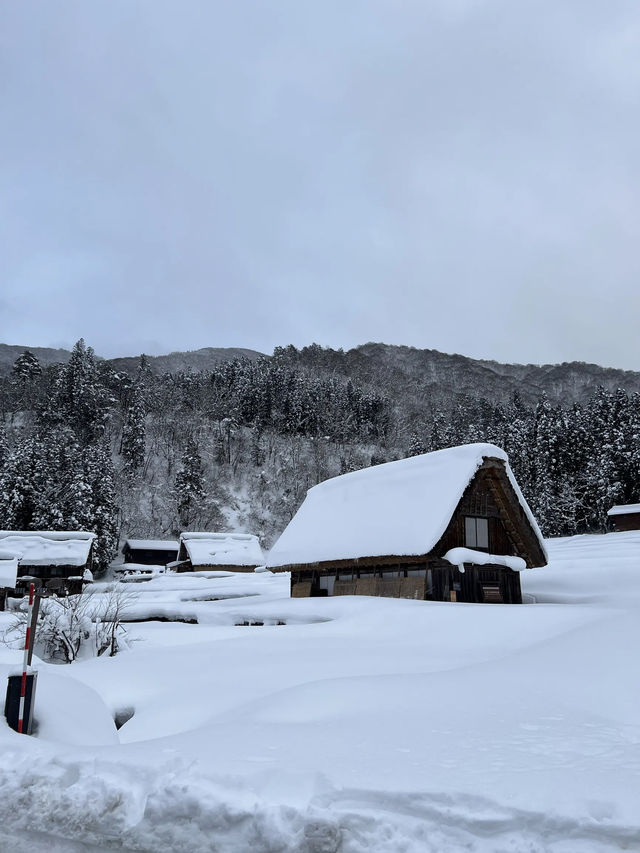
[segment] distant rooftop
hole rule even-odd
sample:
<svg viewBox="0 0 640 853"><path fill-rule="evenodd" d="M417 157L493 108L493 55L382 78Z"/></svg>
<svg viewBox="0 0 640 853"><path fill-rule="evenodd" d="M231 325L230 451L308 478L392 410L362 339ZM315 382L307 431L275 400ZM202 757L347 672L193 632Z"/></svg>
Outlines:
<svg viewBox="0 0 640 853"><path fill-rule="evenodd" d="M126 539L125 545L134 550L150 550L167 551L174 550L177 552L179 545L178 541L174 540L160 540Z"/></svg>
<svg viewBox="0 0 640 853"><path fill-rule="evenodd" d="M185 548L193 567L200 566L239 566L254 567L264 564L265 560L258 538L251 534L229 533L185 532L181 534L181 543Z"/></svg>
<svg viewBox="0 0 640 853"><path fill-rule="evenodd" d="M640 504L629 504L627 505L615 505L608 511L607 516L616 516L623 515L640 513Z"/></svg>

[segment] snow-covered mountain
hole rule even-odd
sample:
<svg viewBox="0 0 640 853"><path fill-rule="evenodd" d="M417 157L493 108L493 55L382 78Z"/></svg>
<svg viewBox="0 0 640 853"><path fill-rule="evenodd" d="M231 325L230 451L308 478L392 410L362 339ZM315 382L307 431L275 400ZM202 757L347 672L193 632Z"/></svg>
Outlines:
<svg viewBox="0 0 640 853"><path fill-rule="evenodd" d="M337 373L356 382L389 393L411 413L419 410L431 412L445 405L449 406L465 395L501 402L509 402L516 390L525 402L533 403L545 394L551 402L569 405L575 402L584 403L599 385L610 391L621 388L629 392L640 392L640 373L581 362L542 365L509 363L477 359L458 354L447 354L435 350L375 343L367 343L345 351L311 345L298 351L300 363L311 370ZM197 373L211 370L221 363L239 358L255 359L268 356L253 349L207 347L191 351L178 351L159 356L147 356L149 368L154 375L168 373ZM0 344L0 376L8 374L16 358L29 348L43 365L68 362L69 350ZM139 363L139 356L123 356L105 360L118 370L134 375Z"/></svg>

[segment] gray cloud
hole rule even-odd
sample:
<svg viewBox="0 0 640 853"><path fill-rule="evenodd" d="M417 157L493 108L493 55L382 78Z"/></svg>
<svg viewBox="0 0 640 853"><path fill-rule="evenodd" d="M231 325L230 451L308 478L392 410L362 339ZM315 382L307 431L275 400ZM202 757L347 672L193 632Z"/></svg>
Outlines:
<svg viewBox="0 0 640 853"><path fill-rule="evenodd" d="M502 0L361 0L307 4L297 0L217 2L40 0L0 5L0 249L3 264L0 339L37 346L84 337L104 355L225 345L270 350L276 344L312 342L347 347L370 339L514 361L590 360L640 370L638 345L640 208L640 9L635 2L572 0L559 4Z"/></svg>

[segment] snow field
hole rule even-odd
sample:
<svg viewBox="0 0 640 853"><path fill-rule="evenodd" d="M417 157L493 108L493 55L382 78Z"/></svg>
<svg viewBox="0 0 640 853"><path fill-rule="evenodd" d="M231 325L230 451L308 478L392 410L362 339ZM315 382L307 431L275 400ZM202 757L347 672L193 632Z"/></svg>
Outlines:
<svg viewBox="0 0 640 853"><path fill-rule="evenodd" d="M585 853L589 851L640 850L640 683L632 662L640 640L640 532L549 540L550 567L522 573L523 590L539 603L521 606L432 603L366 598L288 599L288 577L264 574L171 575L134 585L137 597L129 612L136 618L161 607L169 619L194 614L199 624L145 622L128 625L130 649L113 658L86 659L69 666L38 665L38 737L20 737L0 722L0 850L19 850L21 830L28 832L29 850L60 850L263 851L286 853L438 852ZM126 707L135 711L117 734L110 720ZM7 651L0 658L0 675L13 666ZM241 621L263 621L262 627L238 626Z"/></svg>

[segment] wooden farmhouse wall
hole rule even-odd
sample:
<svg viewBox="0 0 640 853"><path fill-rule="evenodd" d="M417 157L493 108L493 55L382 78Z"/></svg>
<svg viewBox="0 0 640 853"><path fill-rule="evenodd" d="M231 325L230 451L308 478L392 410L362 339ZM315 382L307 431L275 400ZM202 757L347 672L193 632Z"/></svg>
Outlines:
<svg viewBox="0 0 640 853"><path fill-rule="evenodd" d="M626 513L613 516L610 517L610 522L615 531L622 532L627 531L640 530L640 513Z"/></svg>

